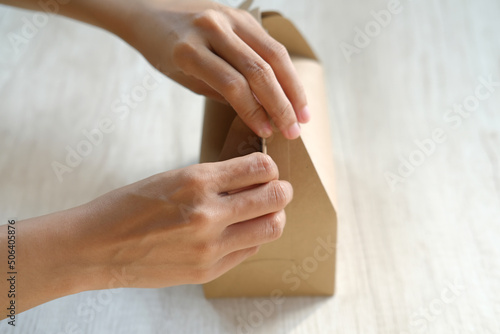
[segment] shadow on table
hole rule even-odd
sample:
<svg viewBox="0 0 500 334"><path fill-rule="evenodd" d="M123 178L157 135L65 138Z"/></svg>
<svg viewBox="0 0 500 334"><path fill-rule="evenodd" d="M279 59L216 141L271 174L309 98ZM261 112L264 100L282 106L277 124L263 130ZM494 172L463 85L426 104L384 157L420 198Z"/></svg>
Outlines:
<svg viewBox="0 0 500 334"><path fill-rule="evenodd" d="M230 333L246 334L255 333L289 333L297 329L302 323L316 312L333 297L283 297L275 301L270 297L263 297L261 298L235 298L209 299L208 302L220 317L222 327Z"/></svg>

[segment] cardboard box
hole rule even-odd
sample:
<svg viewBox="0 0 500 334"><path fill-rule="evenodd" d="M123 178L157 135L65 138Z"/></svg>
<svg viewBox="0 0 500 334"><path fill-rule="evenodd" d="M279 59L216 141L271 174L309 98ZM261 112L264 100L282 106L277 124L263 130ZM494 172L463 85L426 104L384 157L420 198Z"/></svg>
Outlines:
<svg viewBox="0 0 500 334"><path fill-rule="evenodd" d="M215 280L204 285L204 291L207 298L225 297L293 295L309 296L332 295L334 291L337 219L333 204L334 196L333 160L323 68L307 43L291 22L274 12L270 12L262 14L262 24L272 36L287 48L306 91L312 118L310 122L302 126L302 133L299 139L288 141L280 133L275 133L267 142L267 152L277 164L280 172L280 179L289 181L294 189L294 199L286 208L287 222L283 235L279 240L263 245L258 253ZM218 161L223 153L223 159L246 154L259 149L258 140L236 115L230 106L207 100L206 102L200 162Z"/></svg>

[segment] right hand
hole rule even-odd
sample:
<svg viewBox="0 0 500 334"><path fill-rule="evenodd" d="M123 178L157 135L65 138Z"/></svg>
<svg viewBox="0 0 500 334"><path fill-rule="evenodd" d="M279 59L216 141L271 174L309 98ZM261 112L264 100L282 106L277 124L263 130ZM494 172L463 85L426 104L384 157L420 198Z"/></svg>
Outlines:
<svg viewBox="0 0 500 334"><path fill-rule="evenodd" d="M131 279L126 287L156 288L184 284L204 283L214 279L257 252L259 245L272 241L281 236L285 223L284 207L292 200L293 190L288 182L278 180L278 169L270 157L261 153L253 154L221 162L196 165L163 173L113 191L79 208L82 219L75 227L75 241L71 244L80 250L81 262L89 264L97 275L93 277L110 277L110 272L126 272ZM101 283L86 289L109 288Z"/></svg>

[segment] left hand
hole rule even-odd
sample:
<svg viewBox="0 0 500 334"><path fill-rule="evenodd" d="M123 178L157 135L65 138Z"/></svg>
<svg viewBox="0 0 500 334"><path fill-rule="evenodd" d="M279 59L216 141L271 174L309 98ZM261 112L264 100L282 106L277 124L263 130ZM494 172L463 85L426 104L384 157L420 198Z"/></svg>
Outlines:
<svg viewBox="0 0 500 334"><path fill-rule="evenodd" d="M262 137L269 137L272 133L269 117L287 139L296 139L300 133L298 122L305 123L310 119L305 93L285 47L269 36L259 23L246 11L231 8L206 0L142 0L142 9L133 18L134 22L128 32L128 36L120 36L139 50L151 64L169 77L193 91L221 101L228 101L246 124L257 134Z"/></svg>

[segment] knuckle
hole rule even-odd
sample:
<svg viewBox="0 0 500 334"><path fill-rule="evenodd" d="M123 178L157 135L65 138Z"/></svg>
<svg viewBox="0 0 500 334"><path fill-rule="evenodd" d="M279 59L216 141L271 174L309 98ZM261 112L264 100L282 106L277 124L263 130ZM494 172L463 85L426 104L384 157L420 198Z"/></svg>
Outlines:
<svg viewBox="0 0 500 334"><path fill-rule="evenodd" d="M241 97L241 96L247 88L247 84L244 79L240 78L234 78L227 80L223 85L222 92L224 96L230 99L237 99Z"/></svg>
<svg viewBox="0 0 500 334"><path fill-rule="evenodd" d="M270 156L259 152L255 153L252 157L254 160L256 170L262 172L262 170L265 174L277 179L279 176L279 174L277 166Z"/></svg>
<svg viewBox="0 0 500 334"><path fill-rule="evenodd" d="M245 10L240 8L236 8L232 10L235 14L240 16L246 19L251 20L249 19L255 20L252 14L247 10Z"/></svg>
<svg viewBox="0 0 500 334"><path fill-rule="evenodd" d="M275 62L279 62L283 61L284 58L289 58L289 54L288 51L284 45L276 41L267 49L266 59L267 58L271 61Z"/></svg>
<svg viewBox="0 0 500 334"><path fill-rule="evenodd" d="M178 211L179 217L183 223L190 225L190 231L196 236L201 235L208 230L210 230L210 226L213 219L212 215L210 214L210 210L205 210L204 199L202 196L198 196L194 195L189 198L188 202L184 201L178 204Z"/></svg>
<svg viewBox="0 0 500 334"><path fill-rule="evenodd" d="M210 180L210 175L202 166L198 165L194 165L184 169L181 173L181 178L185 186L198 192L204 190L207 184Z"/></svg>
<svg viewBox="0 0 500 334"><path fill-rule="evenodd" d="M270 184L268 197L270 202L271 203L277 207L282 209L283 208L288 204L289 200L289 195L284 183L280 181L272 181Z"/></svg>
<svg viewBox="0 0 500 334"><path fill-rule="evenodd" d="M214 9L206 9L200 13L195 16L193 20L194 25L204 30L212 32L220 31L222 30L221 21L221 13Z"/></svg>
<svg viewBox="0 0 500 334"><path fill-rule="evenodd" d="M278 239L282 234L284 230L285 222L286 221L283 216L279 213L276 213L271 216L267 223L267 236L274 240Z"/></svg>
<svg viewBox="0 0 500 334"><path fill-rule="evenodd" d="M175 64L184 71L189 71L195 62L198 55L198 51L195 45L187 41L180 41L176 43L172 50L172 59Z"/></svg>
<svg viewBox="0 0 500 334"><path fill-rule="evenodd" d="M260 118L260 114L264 112L263 111L262 106L257 104L252 109L251 107L249 108L244 109L239 113L242 119L244 119L248 121L257 120Z"/></svg>
<svg viewBox="0 0 500 334"><path fill-rule="evenodd" d="M172 196L173 199L183 204L186 209L184 209L184 214L189 221L196 224L203 224L211 222L213 217L211 217L209 207L213 192L209 174L202 171L191 170L189 169L182 172L179 176L182 185Z"/></svg>
<svg viewBox="0 0 500 334"><path fill-rule="evenodd" d="M250 81L251 81L257 84L262 84L267 82L274 77L274 72L272 68L268 63L261 61L255 61L250 63L247 67L247 71Z"/></svg>
<svg viewBox="0 0 500 334"><path fill-rule="evenodd" d="M272 112L272 118L276 125L277 124L282 124L284 120L288 119L289 115L293 115L294 113L293 109L289 103L287 103L283 105L275 108ZM289 121L290 125L292 124L291 120L290 122ZM285 126L289 125L288 122Z"/></svg>
<svg viewBox="0 0 500 334"><path fill-rule="evenodd" d="M247 10L237 8L239 9L233 9L230 16L233 18L235 22L240 22L244 24L249 27L252 27L255 31L257 33L265 33L265 31L254 15L252 14Z"/></svg>
<svg viewBox="0 0 500 334"><path fill-rule="evenodd" d="M218 257L218 250L217 243L208 241L200 241L194 246L194 250L196 258L196 264L198 268L210 268L217 261Z"/></svg>
<svg viewBox="0 0 500 334"><path fill-rule="evenodd" d="M202 209L197 206L197 207L193 209L190 213L189 217L190 223L194 225L200 230L204 231L209 228L210 223L212 219L211 215L206 211Z"/></svg>

